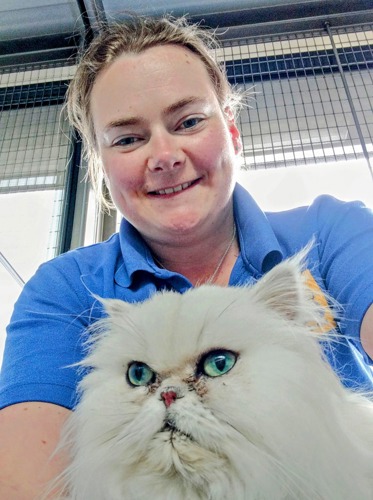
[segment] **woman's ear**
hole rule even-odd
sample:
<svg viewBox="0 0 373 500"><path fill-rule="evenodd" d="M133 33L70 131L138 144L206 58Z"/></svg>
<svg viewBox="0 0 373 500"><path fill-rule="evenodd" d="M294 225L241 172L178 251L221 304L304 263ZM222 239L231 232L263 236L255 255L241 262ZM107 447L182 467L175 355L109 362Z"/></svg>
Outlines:
<svg viewBox="0 0 373 500"><path fill-rule="evenodd" d="M232 110L228 105L224 110L224 114L225 114L229 130L236 155L240 154L242 150L242 144L241 137L240 133L236 124L235 116Z"/></svg>

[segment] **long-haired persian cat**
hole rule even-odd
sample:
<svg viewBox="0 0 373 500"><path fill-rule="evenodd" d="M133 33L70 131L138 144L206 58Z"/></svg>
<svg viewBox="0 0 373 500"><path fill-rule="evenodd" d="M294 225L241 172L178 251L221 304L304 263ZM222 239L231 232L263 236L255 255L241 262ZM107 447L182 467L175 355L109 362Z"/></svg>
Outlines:
<svg viewBox="0 0 373 500"><path fill-rule="evenodd" d="M296 257L277 266L252 287L243 288L199 287L182 295L171 292L160 293L144 303L131 305L115 300L103 300L108 315L96 328L90 352L82 364L92 369L81 383L81 401L67 423L63 445L70 448L71 464L62 477L66 485L65 498L77 500L229 500L373 500L373 403L345 389L324 359L317 339L322 335L317 333L323 313L312 299L302 277L300 259Z"/></svg>

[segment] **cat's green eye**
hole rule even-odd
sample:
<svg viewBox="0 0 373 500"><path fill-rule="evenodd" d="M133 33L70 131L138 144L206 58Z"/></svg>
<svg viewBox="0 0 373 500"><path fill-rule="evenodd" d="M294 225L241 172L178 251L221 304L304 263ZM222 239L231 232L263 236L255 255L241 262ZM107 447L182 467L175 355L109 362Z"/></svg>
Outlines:
<svg viewBox="0 0 373 500"><path fill-rule="evenodd" d="M210 352L202 358L200 367L200 371L206 375L210 377L218 377L228 372L235 365L237 358L236 354L230 351L226 350L216 350Z"/></svg>
<svg viewBox="0 0 373 500"><path fill-rule="evenodd" d="M155 381L156 375L154 371L150 367L144 363L135 361L130 364L128 368L127 374L127 378L129 383L134 386L143 386L148 385Z"/></svg>

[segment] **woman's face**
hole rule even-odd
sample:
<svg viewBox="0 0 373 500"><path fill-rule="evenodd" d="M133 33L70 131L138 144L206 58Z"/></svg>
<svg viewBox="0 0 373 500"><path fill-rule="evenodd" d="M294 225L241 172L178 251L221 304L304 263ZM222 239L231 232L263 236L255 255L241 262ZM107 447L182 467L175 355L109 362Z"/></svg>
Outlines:
<svg viewBox="0 0 373 500"><path fill-rule="evenodd" d="M114 202L124 217L136 227L148 242L170 242L184 235L203 235L206 230L216 230L232 209L231 196L234 185L234 171L235 159L240 146L239 134L232 116L222 111L206 69L198 57L190 51L175 45L155 46L137 55L124 55L118 58L99 75L93 87L91 97L91 110L99 151L103 164L108 186Z"/></svg>

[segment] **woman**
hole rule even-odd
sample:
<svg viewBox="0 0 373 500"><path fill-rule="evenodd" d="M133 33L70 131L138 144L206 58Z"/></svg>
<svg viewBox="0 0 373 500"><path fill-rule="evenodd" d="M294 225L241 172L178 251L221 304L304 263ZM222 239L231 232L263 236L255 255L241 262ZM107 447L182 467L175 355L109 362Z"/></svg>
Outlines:
<svg viewBox="0 0 373 500"><path fill-rule="evenodd" d="M283 259L295 253L315 237L315 244L309 255L309 281L319 299L323 300L322 288L345 306L345 318L338 326L347 339L327 355L346 385L372 387L371 371L367 363L372 353L373 256L368 251L373 240L373 215L358 203L343 203L328 197L321 197L310 207L277 214L263 214L248 194L234 182L235 164L242 148L235 118L237 99L208 48L211 40L206 33L181 21L136 19L126 25L107 28L93 43L83 58L69 90L68 109L71 121L82 134L90 161L92 179L98 190L103 176L114 203L124 218L119 233L106 242L70 252L42 266L26 286L16 306L9 330L1 379L0 404L4 408L0 413L0 498L29 499L37 497L46 481L58 473L66 459L62 455L49 458L56 445L61 427L74 405L79 374L71 365L82 358L81 333L103 314L95 296L119 298L131 302L142 301L160 289L175 289L181 293L193 286L208 283L224 286L246 284L258 278ZM365 351L360 346L360 333Z"/></svg>

